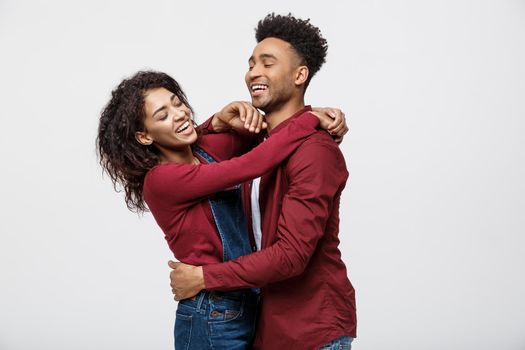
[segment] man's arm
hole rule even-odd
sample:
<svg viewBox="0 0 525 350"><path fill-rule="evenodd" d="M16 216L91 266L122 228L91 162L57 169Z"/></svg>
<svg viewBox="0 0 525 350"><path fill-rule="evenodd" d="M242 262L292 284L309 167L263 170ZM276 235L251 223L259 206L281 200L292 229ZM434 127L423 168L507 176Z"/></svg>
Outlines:
<svg viewBox="0 0 525 350"><path fill-rule="evenodd" d="M290 182L288 191L284 197L277 230L277 241L271 246L259 251L228 262L197 267L171 262L170 266L175 269L170 274L172 287L176 301L196 295L204 287L210 290L229 290L252 287L261 287L267 284L297 276L303 272L325 230L325 226L333 208L334 200L343 188L348 175L342 155L335 144L326 142L313 141L303 144L289 159L287 169Z"/></svg>

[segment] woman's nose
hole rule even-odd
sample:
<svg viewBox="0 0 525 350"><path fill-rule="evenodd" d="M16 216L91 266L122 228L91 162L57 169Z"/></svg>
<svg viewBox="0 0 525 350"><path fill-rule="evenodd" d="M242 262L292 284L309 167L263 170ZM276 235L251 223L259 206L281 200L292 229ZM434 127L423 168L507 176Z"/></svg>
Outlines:
<svg viewBox="0 0 525 350"><path fill-rule="evenodd" d="M186 111L182 108L175 108L174 115L174 120L178 121L186 117L187 115Z"/></svg>

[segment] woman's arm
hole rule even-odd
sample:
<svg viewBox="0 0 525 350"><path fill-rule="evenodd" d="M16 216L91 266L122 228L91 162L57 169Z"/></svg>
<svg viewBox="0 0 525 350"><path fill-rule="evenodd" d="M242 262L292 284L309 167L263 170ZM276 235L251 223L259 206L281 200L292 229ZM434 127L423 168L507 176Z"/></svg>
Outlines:
<svg viewBox="0 0 525 350"><path fill-rule="evenodd" d="M247 152L256 146L260 137L259 132L267 126L264 121L264 117L254 106L247 102L238 101L231 102L198 127L200 134L199 146L205 150L218 160L224 160L239 156Z"/></svg>
<svg viewBox="0 0 525 350"><path fill-rule="evenodd" d="M249 151L258 143L260 131L267 128L267 124L264 119L264 115L259 112L251 103L243 101L235 101L228 104L199 126L201 137L199 145L203 148L215 158L219 160L224 160L239 156ZM312 112L320 121L320 128L326 130L334 139L338 144L342 142L344 136L348 130L344 113L339 108L325 107L313 107Z"/></svg>
<svg viewBox="0 0 525 350"><path fill-rule="evenodd" d="M276 166L289 156L308 136L315 133L319 120L309 112L292 120L285 126L251 151L240 157L217 163L195 165L171 163L158 165L148 172L144 184L144 195L145 199L154 197L159 200L175 204L191 203L200 198L259 176Z"/></svg>
<svg viewBox="0 0 525 350"><path fill-rule="evenodd" d="M342 141L344 136L348 131L348 127L346 121L345 115L340 109L329 107L313 107L312 110L313 114L317 116L320 120L320 128L326 130L334 139L336 143L340 144Z"/></svg>

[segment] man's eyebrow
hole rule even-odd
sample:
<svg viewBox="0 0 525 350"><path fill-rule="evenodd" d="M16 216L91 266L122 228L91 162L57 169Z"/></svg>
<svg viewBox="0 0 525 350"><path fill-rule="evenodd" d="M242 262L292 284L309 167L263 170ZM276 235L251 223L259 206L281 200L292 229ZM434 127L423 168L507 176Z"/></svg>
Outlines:
<svg viewBox="0 0 525 350"><path fill-rule="evenodd" d="M260 55L260 58L265 59L267 58L276 59L276 58L277 57L272 54L264 54L264 53Z"/></svg>
<svg viewBox="0 0 525 350"><path fill-rule="evenodd" d="M277 59L277 57L275 55L267 53L262 53L264 54L260 54L259 57L261 59ZM250 56L249 60L248 61L249 63L255 61L254 56Z"/></svg>

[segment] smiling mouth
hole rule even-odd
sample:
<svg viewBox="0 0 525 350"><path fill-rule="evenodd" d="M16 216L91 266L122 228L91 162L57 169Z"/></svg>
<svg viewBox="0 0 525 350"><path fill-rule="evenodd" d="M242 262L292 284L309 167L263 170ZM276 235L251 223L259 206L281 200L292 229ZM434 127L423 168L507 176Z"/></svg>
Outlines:
<svg viewBox="0 0 525 350"><path fill-rule="evenodd" d="M265 84L255 84L251 85L251 91L254 93L261 92L267 90L268 86Z"/></svg>
<svg viewBox="0 0 525 350"><path fill-rule="evenodd" d="M176 131L176 133L181 133L185 131L190 125L189 121L187 121L181 125Z"/></svg>

